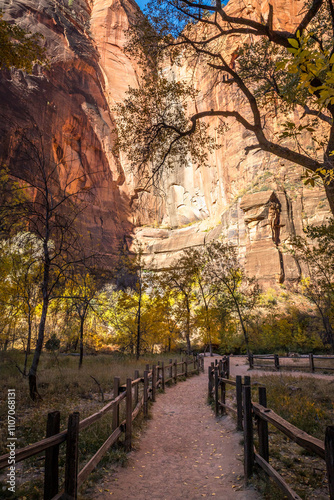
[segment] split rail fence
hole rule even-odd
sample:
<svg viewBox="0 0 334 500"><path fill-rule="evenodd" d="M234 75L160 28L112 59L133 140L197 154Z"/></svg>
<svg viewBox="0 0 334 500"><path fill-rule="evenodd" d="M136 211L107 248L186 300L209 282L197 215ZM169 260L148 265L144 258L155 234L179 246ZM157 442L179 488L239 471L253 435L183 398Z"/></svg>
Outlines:
<svg viewBox="0 0 334 500"><path fill-rule="evenodd" d="M60 412L56 411L48 413L46 438L21 449L16 450L15 459L16 463L39 454L45 451L44 500L72 499L76 500L78 490L106 453L120 438L124 433L124 444L126 452L131 450L132 432L132 423L143 408L143 416L148 417L148 408L149 400L155 401L157 388L165 389L166 382L177 383L178 378L186 377L204 370L204 359L201 355L190 359L179 361L170 359L168 366L161 362L151 368L147 365L142 377L139 376L139 371L135 370L134 379L127 378L126 384L120 386L120 378L115 376L113 389L114 399L110 401L100 410L81 421L79 412L75 412L69 415L67 430L60 431ZM78 471L79 462L78 447L81 432L100 419L106 414L112 411L113 415L112 433L95 454L82 469ZM65 479L63 491L59 492L59 446L66 441ZM0 457L0 469L7 468L10 455L6 454ZM120 423L120 408L122 401L125 401L125 419ZM138 390L142 383L142 391Z"/></svg>
<svg viewBox="0 0 334 500"><path fill-rule="evenodd" d="M283 478L269 463L269 435L268 424L271 424L293 441L306 450L314 453L326 462L326 466L330 500L334 500L334 426L327 427L324 441L317 439L296 427L278 415L271 409L267 408L266 388L262 386L258 387L259 395L259 403L252 402L251 389L251 376L245 376L243 382L241 376L236 376L236 380L231 380L229 374L229 358L225 357L208 367L208 388L209 398L214 398L216 416L225 415L227 410L233 412L237 417L237 430L244 431L244 472L246 484L252 475L255 463L259 465L276 483L290 500L302 500L286 482ZM235 387L236 408L226 402L226 385ZM254 448L254 427L257 428L258 435L259 451Z"/></svg>
<svg viewBox="0 0 334 500"><path fill-rule="evenodd" d="M249 366L251 369L258 368L263 368L277 370L285 369L294 370L309 371L313 373L317 370L326 371L334 371L334 356L329 355L325 356L321 355L316 355L312 354L302 355L296 357L290 356L279 356L278 354L266 355L259 355L249 354Z"/></svg>

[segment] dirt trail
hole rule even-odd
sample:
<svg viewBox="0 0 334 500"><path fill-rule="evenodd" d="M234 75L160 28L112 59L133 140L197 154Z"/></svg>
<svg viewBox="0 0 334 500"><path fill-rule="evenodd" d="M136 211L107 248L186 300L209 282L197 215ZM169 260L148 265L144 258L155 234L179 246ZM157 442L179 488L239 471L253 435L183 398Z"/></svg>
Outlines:
<svg viewBox="0 0 334 500"><path fill-rule="evenodd" d="M157 400L152 407L152 416L137 445L138 449L130 453L128 465L124 468L118 467L99 484L93 495L94 499L141 500L195 500L213 496L219 500L256 500L262 497L252 489L243 490L243 466L242 459L243 451L240 442L243 434L235 432L235 423L228 415L216 420L212 410L207 404L207 368L204 373L179 383L175 387L167 388L165 394L157 396ZM214 358L205 358L205 368Z"/></svg>

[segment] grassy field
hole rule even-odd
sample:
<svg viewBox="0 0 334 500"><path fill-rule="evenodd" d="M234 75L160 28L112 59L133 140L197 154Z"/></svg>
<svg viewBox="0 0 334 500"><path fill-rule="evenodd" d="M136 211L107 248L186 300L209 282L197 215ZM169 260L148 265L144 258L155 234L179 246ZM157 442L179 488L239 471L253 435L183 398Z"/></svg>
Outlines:
<svg viewBox="0 0 334 500"><path fill-rule="evenodd" d="M102 393L106 402L113 398L113 381L116 376L120 377L122 385L129 376L134 378L134 371L138 369L142 377L146 364L157 364L158 360L167 362L171 358L180 360L180 356L173 354L146 356L137 361L134 357L119 354L97 355L85 356L82 368L78 371L78 356L43 354L39 368L38 387L42 399L34 403L29 397L28 382L20 373L16 365L23 366L23 354L13 351L7 353L0 353L0 377L2 381L1 390L0 421L7 422L7 389L16 389L16 415L17 449L45 438L47 416L48 412L59 410L61 415L61 429L66 429L69 412L80 411L80 419L90 415L103 406ZM43 499L43 469L44 465L43 454L17 464L17 490L14 496L7 490L4 482L6 470L1 471L0 497L27 500ZM80 469L89 460L111 433L112 413L108 413L102 420L80 433L79 447ZM118 447L109 452L102 461L98 470L91 476L84 489L102 473L105 465L117 462L123 463L127 460L121 441ZM7 453L7 425L0 425L0 455ZM65 443L60 446L60 458L61 482L65 457ZM135 424L135 432L140 432L141 419Z"/></svg>

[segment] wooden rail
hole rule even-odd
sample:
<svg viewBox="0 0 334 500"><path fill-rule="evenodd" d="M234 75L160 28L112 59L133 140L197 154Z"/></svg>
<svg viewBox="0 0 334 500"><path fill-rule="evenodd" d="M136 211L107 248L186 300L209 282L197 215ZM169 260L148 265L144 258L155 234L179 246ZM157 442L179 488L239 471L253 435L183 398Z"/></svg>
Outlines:
<svg viewBox="0 0 334 500"><path fill-rule="evenodd" d="M136 369L134 379L128 378L125 385L120 385L120 377L114 377L114 398L97 412L80 421L79 413L75 412L69 415L67 430L59 431L60 412L52 412L48 414L46 438L16 451L15 461L19 462L45 451L44 500L57 500L61 498L70 498L76 500L78 488L88 477L106 453L119 439L124 433L124 444L127 451L131 451L132 431L132 423L143 409L144 418L148 416L148 400L155 401L156 388L161 387L164 391L166 382L177 383L178 378L186 377L204 370L204 356L197 356L192 359L170 360L168 365L159 362L151 368L147 365L142 378ZM111 411L113 412L113 428L111 434L80 472L78 470L79 461L78 446L81 432L102 418ZM63 491L59 491L59 468L58 457L60 444L66 441L65 479ZM0 469L8 467L9 453L0 457ZM125 413L126 417L123 422L119 422L120 406L125 401ZM143 396L139 398L139 384L143 384Z"/></svg>
<svg viewBox="0 0 334 500"><path fill-rule="evenodd" d="M304 371L309 371L313 374L316 370L329 371L334 371L334 362L332 366L316 366L316 362L324 360L329 361L334 360L334 356L315 355L311 353L309 354L296 357L288 356L279 356L278 354L266 355L258 355L250 354L248 358L250 369L259 368L263 368L276 370L289 369ZM303 361L304 360L308 362L304 365L284 364L285 360Z"/></svg>
<svg viewBox="0 0 334 500"><path fill-rule="evenodd" d="M268 422L297 444L306 450L314 453L326 462L326 466L329 489L330 500L334 500L334 426L327 427L324 442L294 426L267 407L266 387L262 386L258 387L259 395L259 403L252 402L251 389L251 378L245 375L243 384L241 376L237 376L235 382L225 377L223 366L228 362L224 356L218 363L216 359L216 364L212 363L208 370L209 386L208 384L209 398L214 399L216 416L224 415L228 409L237 415L237 430L244 430L244 469L246 484L253 472L255 462L271 477L290 500L302 500L298 496L282 477L269 463L269 439ZM225 389L226 383L236 387L236 409L226 402L226 393ZM257 428L258 435L259 451L255 450L253 437L254 427Z"/></svg>

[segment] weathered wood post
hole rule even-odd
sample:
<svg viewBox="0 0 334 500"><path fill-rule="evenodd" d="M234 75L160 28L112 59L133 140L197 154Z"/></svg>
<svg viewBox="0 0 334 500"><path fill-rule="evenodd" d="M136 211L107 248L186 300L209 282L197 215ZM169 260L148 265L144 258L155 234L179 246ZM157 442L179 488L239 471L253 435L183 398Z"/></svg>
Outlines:
<svg viewBox="0 0 334 500"><path fill-rule="evenodd" d="M161 376L162 386L162 390L165 391L165 368L164 363L162 360L161 369Z"/></svg>
<svg viewBox="0 0 334 500"><path fill-rule="evenodd" d="M221 388L221 402L225 405L226 403L226 385L225 381L221 380L220 382ZM225 406L223 406L221 408L221 414L224 415L227 413ZM224 374L222 370L221 375L223 378L224 376Z"/></svg>
<svg viewBox="0 0 334 500"><path fill-rule="evenodd" d="M55 445L45 450L45 468L44 491L44 500L50 500L58 493L59 483L58 457L59 455L59 445ZM59 433L60 431L60 411L49 412L47 417L46 438L47 438Z"/></svg>
<svg viewBox="0 0 334 500"><path fill-rule="evenodd" d="M258 425L259 447L259 453L261 457L269 463L269 447L268 426L268 422L259 417L258 417L257 427ZM267 408L267 403L266 388L264 387L259 387L259 402L263 407Z"/></svg>
<svg viewBox="0 0 334 500"><path fill-rule="evenodd" d="M65 475L64 495L65 499L70 500L77 500L77 487L78 465L78 452L79 430L79 412L75 412L69 415L68 424L67 443L66 452Z"/></svg>
<svg viewBox="0 0 334 500"><path fill-rule="evenodd" d="M169 359L169 380L170 378L172 382L173 376L172 372L173 364L173 360L171 359Z"/></svg>
<svg viewBox="0 0 334 500"><path fill-rule="evenodd" d="M223 370L223 364L222 359L220 359L218 364L220 376L221 374L222 378L224 376L222 372Z"/></svg>
<svg viewBox="0 0 334 500"><path fill-rule="evenodd" d="M185 371L184 369L185 377L189 376L188 375L188 360L186 357L185 362Z"/></svg>
<svg viewBox="0 0 334 500"><path fill-rule="evenodd" d="M214 372L214 388L215 406L215 412L216 418L219 414L219 376L218 367L219 366L215 365Z"/></svg>
<svg viewBox="0 0 334 500"><path fill-rule="evenodd" d="M157 382L156 371L156 365L153 365L152 368L152 402L155 402L156 400L156 386Z"/></svg>
<svg viewBox="0 0 334 500"><path fill-rule="evenodd" d="M203 374L204 372L204 355L201 359L201 367Z"/></svg>
<svg viewBox="0 0 334 500"><path fill-rule="evenodd" d="M251 377L246 375L245 377L244 375L244 384L245 386L250 385L251 385Z"/></svg>
<svg viewBox="0 0 334 500"><path fill-rule="evenodd" d="M251 393L251 389L250 385L243 386L243 395L244 431L244 471L245 481L247 485L249 479L252 475L254 462L253 439L253 431L252 412Z"/></svg>
<svg viewBox="0 0 334 500"><path fill-rule="evenodd" d="M148 414L148 392L149 384L148 373L149 373L146 369L144 372L144 390L143 388L144 393L143 412L145 418L147 418Z"/></svg>
<svg viewBox="0 0 334 500"><path fill-rule="evenodd" d="M237 413L237 430L242 432L243 428L243 421L242 400L242 378L240 375L236 375L236 393Z"/></svg>
<svg viewBox="0 0 334 500"><path fill-rule="evenodd" d="M252 369L254 368L254 356L251 352L249 355L249 368Z"/></svg>
<svg viewBox="0 0 334 500"><path fill-rule="evenodd" d="M134 405L137 406L139 399L139 384L137 383L134 387ZM135 370L134 374L134 378L135 380L139 378L139 371L137 370Z"/></svg>
<svg viewBox="0 0 334 500"><path fill-rule="evenodd" d="M126 385L126 418L125 435L125 439L124 443L126 451L130 451L132 443L131 444L132 436L132 380L131 378L127 378Z"/></svg>
<svg viewBox="0 0 334 500"><path fill-rule="evenodd" d="M156 371L156 375L157 383L160 379L160 361L157 362Z"/></svg>
<svg viewBox="0 0 334 500"><path fill-rule="evenodd" d="M197 355L195 354L193 354L193 369L196 370Z"/></svg>
<svg viewBox="0 0 334 500"><path fill-rule="evenodd" d="M312 353L310 354L309 355L309 363L310 369L312 373L315 371L314 364L314 357Z"/></svg>
<svg viewBox="0 0 334 500"><path fill-rule="evenodd" d="M276 353L274 356L275 369L279 370L280 369L279 362L279 357Z"/></svg>
<svg viewBox="0 0 334 500"><path fill-rule="evenodd" d="M226 378L229 379L230 377L230 356L227 356L226 365Z"/></svg>
<svg viewBox="0 0 334 500"><path fill-rule="evenodd" d="M209 365L208 368L208 397L210 398L212 397L213 385L213 370L212 365Z"/></svg>
<svg viewBox="0 0 334 500"><path fill-rule="evenodd" d="M175 359L174 364L174 381L176 385L177 382L177 374L178 370L177 365L177 359Z"/></svg>
<svg viewBox="0 0 334 500"><path fill-rule="evenodd" d="M113 421L112 426L113 430L114 430L119 427L119 406L118 404L114 406L113 413ZM119 377L114 377L113 394L113 399L114 399L119 395L120 379Z"/></svg>
<svg viewBox="0 0 334 500"><path fill-rule="evenodd" d="M325 456L329 489L330 500L334 500L334 426L329 426L326 428L325 441Z"/></svg>

